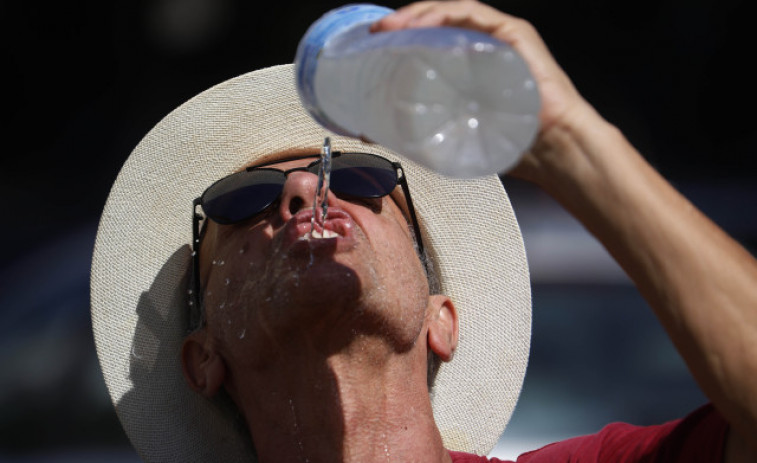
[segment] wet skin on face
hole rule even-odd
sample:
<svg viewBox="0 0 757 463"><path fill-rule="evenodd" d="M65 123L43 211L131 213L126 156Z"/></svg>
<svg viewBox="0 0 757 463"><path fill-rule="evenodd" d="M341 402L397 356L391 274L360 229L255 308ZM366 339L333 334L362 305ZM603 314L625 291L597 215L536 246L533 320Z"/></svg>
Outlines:
<svg viewBox="0 0 757 463"><path fill-rule="evenodd" d="M219 225L209 220L200 250L201 275L208 333L231 368L262 368L274 361L284 345L296 343L326 351L343 348L352 335L384 336L389 346L398 351L408 350L415 342L421 331L428 298L428 286L424 271L415 251L411 231L399 203L405 206L399 187L392 196L374 199L340 198L329 192L329 213L325 228L339 235L328 239L307 239L317 179L317 175L296 170L289 174L279 201L262 213L244 222L232 225ZM286 170L307 165L312 162L311 158L279 162L268 167Z"/></svg>

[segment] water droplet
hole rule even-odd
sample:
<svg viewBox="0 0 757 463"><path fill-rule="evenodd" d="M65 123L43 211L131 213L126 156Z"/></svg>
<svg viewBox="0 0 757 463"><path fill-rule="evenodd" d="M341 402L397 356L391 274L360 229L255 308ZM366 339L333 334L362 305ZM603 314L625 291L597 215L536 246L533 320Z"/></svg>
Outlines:
<svg viewBox="0 0 757 463"><path fill-rule="evenodd" d="M428 69L426 72L426 78L430 80L432 80L436 79L437 75L436 71L432 69Z"/></svg>
<svg viewBox="0 0 757 463"><path fill-rule="evenodd" d="M216 265L217 263L218 262L214 259L213 261L212 259L212 265Z"/></svg>
<svg viewBox="0 0 757 463"><path fill-rule="evenodd" d="M467 125L470 127L468 128L474 129L478 127L479 123L478 119L476 118L470 118L469 120L468 118Z"/></svg>
<svg viewBox="0 0 757 463"><path fill-rule="evenodd" d="M198 254L197 253L196 251L192 251L191 256L194 257Z"/></svg>
<svg viewBox="0 0 757 463"><path fill-rule="evenodd" d="M230 280L231 279L227 278L225 280L225 285L229 286L228 285L230 284Z"/></svg>
<svg viewBox="0 0 757 463"><path fill-rule="evenodd" d="M243 254L245 252L244 248L240 248L239 250L239 254Z"/></svg>
<svg viewBox="0 0 757 463"><path fill-rule="evenodd" d="M440 143L444 141L445 139L445 137L443 133L438 133L433 136L433 142L436 143Z"/></svg>
<svg viewBox="0 0 757 463"><path fill-rule="evenodd" d="M243 339L244 338L246 333L246 329L244 329L240 332L239 337L239 339Z"/></svg>
<svg viewBox="0 0 757 463"><path fill-rule="evenodd" d="M223 309L225 306L225 301L223 302L221 302L219 306L219 309Z"/></svg>
<svg viewBox="0 0 757 463"><path fill-rule="evenodd" d="M221 259L218 263L219 266L222 266L226 263L222 260Z"/></svg>

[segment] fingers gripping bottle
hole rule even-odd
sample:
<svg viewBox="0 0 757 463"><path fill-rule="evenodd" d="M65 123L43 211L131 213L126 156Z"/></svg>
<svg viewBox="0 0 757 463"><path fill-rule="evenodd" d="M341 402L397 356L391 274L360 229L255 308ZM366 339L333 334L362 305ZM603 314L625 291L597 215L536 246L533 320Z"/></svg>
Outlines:
<svg viewBox="0 0 757 463"><path fill-rule="evenodd" d="M532 142L538 129L540 102L539 92L524 60L507 44L479 32L451 27L426 28L374 33L369 32L370 25L393 10L364 3L331 10L312 25L299 44L295 60L298 91L305 107L318 123L337 134L365 138L385 146L443 174L459 177L469 177L504 172L513 166Z"/></svg>

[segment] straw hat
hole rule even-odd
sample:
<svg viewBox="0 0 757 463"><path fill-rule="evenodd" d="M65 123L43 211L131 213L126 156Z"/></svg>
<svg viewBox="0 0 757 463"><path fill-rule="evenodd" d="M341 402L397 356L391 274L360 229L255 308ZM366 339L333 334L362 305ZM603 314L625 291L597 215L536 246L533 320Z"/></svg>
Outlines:
<svg viewBox="0 0 757 463"><path fill-rule="evenodd" d="M432 394L434 416L448 449L486 454L493 448L511 416L522 385L529 351L531 324L530 286L522 237L504 189L496 176L467 180L455 180L435 174L383 148L327 133L302 108L295 87L291 64L248 73L215 86L177 108L153 128L130 155L113 186L101 218L94 251L91 281L92 324L100 363L115 409L134 447L145 461L230 462L256 461L250 439L232 408L206 399L188 388L181 372L180 349L187 327L192 202L209 184L259 157L291 148L320 148L325 136L331 136L334 150L372 152L403 163L425 242L440 279L442 291L454 300L460 317L460 342L453 361L441 366Z"/></svg>

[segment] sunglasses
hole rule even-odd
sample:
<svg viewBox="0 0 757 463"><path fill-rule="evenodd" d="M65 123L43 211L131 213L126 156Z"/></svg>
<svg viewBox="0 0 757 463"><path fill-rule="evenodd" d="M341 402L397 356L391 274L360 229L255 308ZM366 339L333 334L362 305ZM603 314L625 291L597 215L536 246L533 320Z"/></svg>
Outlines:
<svg viewBox="0 0 757 463"><path fill-rule="evenodd" d="M193 201L193 236L192 251L193 261L190 327L200 327L203 320L200 311L199 251L201 233L201 221L206 217L221 225L235 224L248 220L265 211L280 200L289 173L297 171L309 172L318 175L321 162L318 158L308 165L287 170L281 170L267 166L281 162L277 161L251 167L218 180L205 190L202 195ZM404 193L419 252L423 256L423 245L418 223L404 172L401 164L371 153L345 153L337 151L332 153L329 190L338 196L359 199L379 198L390 194L399 183ZM313 154L289 159L287 161L311 158ZM198 213L198 205L204 214Z"/></svg>

